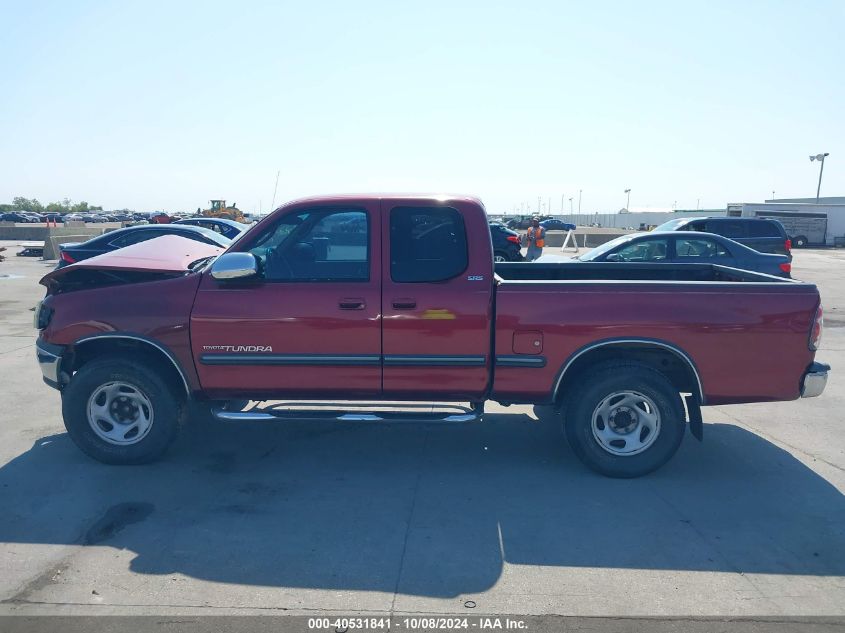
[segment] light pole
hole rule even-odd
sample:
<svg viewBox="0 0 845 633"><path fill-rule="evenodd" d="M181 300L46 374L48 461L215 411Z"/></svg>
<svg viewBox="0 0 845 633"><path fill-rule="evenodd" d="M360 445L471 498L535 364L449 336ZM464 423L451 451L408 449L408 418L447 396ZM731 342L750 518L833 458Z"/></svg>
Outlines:
<svg viewBox="0 0 845 633"><path fill-rule="evenodd" d="M819 202L820 190L822 179L824 163L825 158L830 154L826 152L827 153L822 153L809 157L811 162L815 160L820 161L820 170L817 190L816 203L817 205Z"/></svg>
<svg viewBox="0 0 845 633"><path fill-rule="evenodd" d="M573 198L571 197L569 198L570 206L570 214L573 214Z"/></svg>
<svg viewBox="0 0 845 633"><path fill-rule="evenodd" d="M623 191L627 194L626 211L630 212L630 195L631 189L629 188Z"/></svg>
<svg viewBox="0 0 845 633"><path fill-rule="evenodd" d="M581 207L582 191L583 190L579 189L579 204L578 209L579 209L578 213L580 214L581 212Z"/></svg>

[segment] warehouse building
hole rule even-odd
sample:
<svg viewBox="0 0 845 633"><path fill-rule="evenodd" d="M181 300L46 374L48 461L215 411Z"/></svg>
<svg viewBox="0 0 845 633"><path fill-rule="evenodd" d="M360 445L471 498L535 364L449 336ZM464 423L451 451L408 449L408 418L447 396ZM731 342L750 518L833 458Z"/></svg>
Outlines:
<svg viewBox="0 0 845 633"><path fill-rule="evenodd" d="M838 246L845 246L845 197L821 197L816 204L816 198L774 199L761 203L728 203L727 208L727 215L731 217L762 217L776 219L781 222L796 247L819 245Z"/></svg>

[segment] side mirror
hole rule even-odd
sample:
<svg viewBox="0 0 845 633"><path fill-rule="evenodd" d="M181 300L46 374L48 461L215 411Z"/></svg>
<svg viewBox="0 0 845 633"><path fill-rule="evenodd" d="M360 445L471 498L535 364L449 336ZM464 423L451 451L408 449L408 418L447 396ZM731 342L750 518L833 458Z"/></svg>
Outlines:
<svg viewBox="0 0 845 633"><path fill-rule="evenodd" d="M609 255L605 258L606 263L607 262L619 262L623 261L622 257L618 254L617 253L613 253Z"/></svg>
<svg viewBox="0 0 845 633"><path fill-rule="evenodd" d="M223 280L244 279L258 275L258 261L252 253L244 252L235 252L233 253L225 253L218 257L212 265L210 273L215 280Z"/></svg>

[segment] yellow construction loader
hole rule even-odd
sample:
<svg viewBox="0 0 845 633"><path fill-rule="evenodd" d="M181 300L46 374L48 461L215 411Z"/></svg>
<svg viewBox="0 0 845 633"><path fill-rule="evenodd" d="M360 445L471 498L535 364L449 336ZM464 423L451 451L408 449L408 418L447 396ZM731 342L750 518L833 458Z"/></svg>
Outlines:
<svg viewBox="0 0 845 633"><path fill-rule="evenodd" d="M203 217L227 219L243 223L245 219L242 211L237 208L235 203L230 207L227 206L225 200L210 200L211 207L201 212Z"/></svg>

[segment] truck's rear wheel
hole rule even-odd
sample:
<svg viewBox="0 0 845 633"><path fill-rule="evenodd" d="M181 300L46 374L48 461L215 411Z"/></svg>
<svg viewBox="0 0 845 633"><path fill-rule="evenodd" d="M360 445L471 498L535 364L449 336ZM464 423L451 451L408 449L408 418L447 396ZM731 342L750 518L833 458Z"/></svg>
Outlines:
<svg viewBox="0 0 845 633"><path fill-rule="evenodd" d="M162 379L159 372L142 362L129 362L117 357L105 357L86 364L76 372L62 394L62 407L65 426L71 438L81 450L96 460L110 464L138 464L153 461L161 456L175 439L182 424L185 413L184 403Z"/></svg>
<svg viewBox="0 0 845 633"><path fill-rule="evenodd" d="M641 476L662 466L674 455L681 443L685 429L684 409L679 393L666 376L649 366L636 363L609 363L596 368L583 377L571 391L573 400L566 408L565 434L574 452L590 468L607 476L625 478Z"/></svg>

